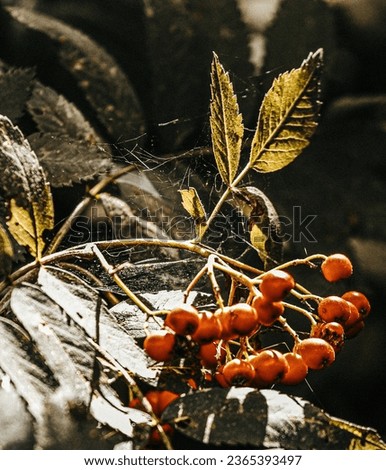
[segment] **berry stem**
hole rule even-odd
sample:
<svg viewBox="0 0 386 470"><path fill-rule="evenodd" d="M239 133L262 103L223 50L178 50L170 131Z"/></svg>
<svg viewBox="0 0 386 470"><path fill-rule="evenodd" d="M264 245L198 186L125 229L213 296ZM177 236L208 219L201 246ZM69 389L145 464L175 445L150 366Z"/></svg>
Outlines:
<svg viewBox="0 0 386 470"><path fill-rule="evenodd" d="M317 323L315 319L311 313L301 307L294 305L290 303L282 301L284 302L282 302L284 306L284 307L298 312L305 316L310 322L312 326L316 324Z"/></svg>
<svg viewBox="0 0 386 470"><path fill-rule="evenodd" d="M135 305L148 315L151 315L152 311L130 290L122 280L119 275L115 272L113 268L107 261L98 247L94 245L92 248L92 250L99 261L101 265L105 270L112 278L113 280L122 290Z"/></svg>

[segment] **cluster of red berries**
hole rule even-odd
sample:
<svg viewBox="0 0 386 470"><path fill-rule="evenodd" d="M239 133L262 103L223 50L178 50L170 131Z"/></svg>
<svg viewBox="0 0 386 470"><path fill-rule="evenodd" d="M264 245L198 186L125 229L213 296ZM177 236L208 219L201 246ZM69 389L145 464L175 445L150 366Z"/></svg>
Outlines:
<svg viewBox="0 0 386 470"><path fill-rule="evenodd" d="M283 312L292 306L283 300L291 293L296 295L296 284L292 275L280 269L274 269L259 276L254 289L246 302L218 308L214 312L200 311L192 305L184 304L171 310L166 316L163 330L149 335L145 338L144 349L150 357L159 362L168 362L174 358L179 337L187 338L204 372L217 380L221 386L254 386L258 388L265 388L277 383L288 385L294 385L304 381L309 369L315 370L322 369L333 363L346 338L353 338L364 326L364 321L370 311L370 303L364 294L354 291L347 292L340 297L335 295L322 298L311 294L306 297L317 302L317 306L312 310L306 302L308 310L296 308L299 312L303 310L311 323L309 335L302 339L288 324ZM263 327L270 327L277 323L292 335L294 340L292 351L283 353L273 348L267 348L255 351L251 344L251 338L259 333ZM352 264L345 255L335 254L325 258L321 266L321 270L326 280L333 282L349 277L352 273ZM302 299L301 293L297 298Z"/></svg>

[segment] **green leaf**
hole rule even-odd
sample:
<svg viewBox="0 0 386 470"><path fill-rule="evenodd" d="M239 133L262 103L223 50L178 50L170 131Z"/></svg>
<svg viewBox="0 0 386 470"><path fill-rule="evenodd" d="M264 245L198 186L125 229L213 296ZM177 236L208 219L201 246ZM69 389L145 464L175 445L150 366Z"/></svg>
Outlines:
<svg viewBox="0 0 386 470"><path fill-rule="evenodd" d="M266 95L261 106L256 130L251 147L249 166L260 172L271 172L279 170L293 161L309 143L311 137L316 129L320 106L319 96L320 90L320 74L322 66L322 50L319 49L304 61L301 67L285 73L276 78L272 86Z"/></svg>
<svg viewBox="0 0 386 470"><path fill-rule="evenodd" d="M45 230L51 230L54 225L54 210L51 192L43 171L35 154L31 149L29 144L22 134L18 127L14 126L8 118L0 115L0 195L8 204L9 213L6 222L10 233L20 245L26 246L34 258L40 258L45 245L43 237ZM0 208L0 216L2 210L4 213L4 208Z"/></svg>
<svg viewBox="0 0 386 470"><path fill-rule="evenodd" d="M234 93L232 84L229 77L220 63L216 54L214 54L211 70L211 87L210 122L212 137L212 142L213 150L217 166L224 183L230 186L234 179L238 169L240 157L242 141L244 130L242 119L242 115L240 114L236 96Z"/></svg>
<svg viewBox="0 0 386 470"><path fill-rule="evenodd" d="M202 231L206 225L206 215L205 210L198 194L195 188L191 187L184 190L179 190L182 198L182 204L185 209L191 216L195 220L196 226L196 234L198 238L201 238Z"/></svg>

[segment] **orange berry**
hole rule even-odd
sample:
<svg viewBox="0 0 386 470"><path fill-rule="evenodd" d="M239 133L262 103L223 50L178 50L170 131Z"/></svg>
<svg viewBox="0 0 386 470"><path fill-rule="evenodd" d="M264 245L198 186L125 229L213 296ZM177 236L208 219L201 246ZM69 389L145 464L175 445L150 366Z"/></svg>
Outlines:
<svg viewBox="0 0 386 470"><path fill-rule="evenodd" d="M335 359L335 352L332 346L328 342L323 339L319 338L308 338L299 342L296 346L294 351L302 356L303 360L310 369L318 370L326 367L333 363Z"/></svg>
<svg viewBox="0 0 386 470"><path fill-rule="evenodd" d="M286 360L288 364L288 370L281 379L280 383L286 385L296 385L302 382L306 377L308 373L308 367L304 361L301 355L293 352L288 352L283 355Z"/></svg>
<svg viewBox="0 0 386 470"><path fill-rule="evenodd" d="M226 363L222 371L223 372L223 376L228 385L235 386L246 386L250 384L255 376L255 372L254 368L249 361L244 360L236 358Z"/></svg>
<svg viewBox="0 0 386 470"><path fill-rule="evenodd" d="M344 342L345 332L344 328L341 323L335 322L330 322L324 323L325 322L316 324L312 329L310 336L313 337L321 338L328 342L334 349L336 353L342 349Z"/></svg>
<svg viewBox="0 0 386 470"><path fill-rule="evenodd" d="M352 275L353 269L352 264L349 258L343 254L338 253L329 256L324 260L321 266L322 273L326 280L330 282L335 282L349 277Z"/></svg>
<svg viewBox="0 0 386 470"><path fill-rule="evenodd" d="M259 324L266 326L270 326L283 314L284 310L284 306L281 301L274 302L268 299L261 295L258 295L253 298L252 303L253 307L257 313L257 319Z"/></svg>
<svg viewBox="0 0 386 470"><path fill-rule="evenodd" d="M161 331L159 332L150 334L145 338L144 342L143 347L146 352L150 357L158 362L163 362L171 360L173 356L175 341L175 336L173 333L169 333L165 331Z"/></svg>
<svg viewBox="0 0 386 470"><path fill-rule="evenodd" d="M336 296L328 296L321 300L318 306L318 314L321 319L326 322L332 322L345 323L348 319L350 315L350 306L348 302L340 297Z"/></svg>
<svg viewBox="0 0 386 470"><path fill-rule="evenodd" d="M217 316L210 312L204 311L200 313L200 318L198 327L192 336L192 339L198 343L201 344L209 343L221 338L222 327L220 322Z"/></svg>
<svg viewBox="0 0 386 470"><path fill-rule="evenodd" d="M259 288L264 297L274 302L279 301L284 299L295 286L295 282L293 277L288 273L281 270L277 269L269 271L262 277L262 281Z"/></svg>
<svg viewBox="0 0 386 470"><path fill-rule="evenodd" d="M238 303L231 306L227 306L221 310L219 309L216 313L220 319L223 318L223 330L222 337L224 340L224 323L226 330L228 330L228 335L245 336L249 335L257 328L257 314L254 308L250 305L246 303Z"/></svg>
<svg viewBox="0 0 386 470"><path fill-rule="evenodd" d="M362 318L366 318L370 312L371 308L370 302L369 301L366 296L362 293L357 291L348 291L342 295L342 298L350 302L355 305L359 312Z"/></svg>
<svg viewBox="0 0 386 470"><path fill-rule="evenodd" d="M170 328L176 333L180 335L191 335L197 330L199 323L200 318L198 310L194 306L186 304L184 304L171 310L167 315L165 319L164 325Z"/></svg>
<svg viewBox="0 0 386 470"><path fill-rule="evenodd" d="M201 344L198 355L202 365L210 369L213 369L217 367L219 363L223 362L226 355L226 351L221 345L219 349L219 341L215 341L205 344Z"/></svg>
<svg viewBox="0 0 386 470"><path fill-rule="evenodd" d="M287 362L283 355L278 351L271 349L267 349L269 350L264 350L255 355L249 356L249 361L255 370L256 378L257 378L266 383L271 383L271 384L279 382L286 373L289 367Z"/></svg>

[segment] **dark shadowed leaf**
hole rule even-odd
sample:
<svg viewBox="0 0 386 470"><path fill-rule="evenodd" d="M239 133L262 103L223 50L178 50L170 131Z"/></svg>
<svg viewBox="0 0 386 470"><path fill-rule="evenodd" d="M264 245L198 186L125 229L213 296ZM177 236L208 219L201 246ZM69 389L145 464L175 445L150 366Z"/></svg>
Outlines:
<svg viewBox="0 0 386 470"><path fill-rule="evenodd" d="M0 181L1 185L0 197L8 203L8 214L1 208L0 216L7 217L6 222L10 233L20 245L27 247L33 257L40 258L45 245L44 232L53 228L54 209L51 192L43 171L35 154L31 149L29 144L20 131L8 118L0 116Z"/></svg>
<svg viewBox="0 0 386 470"><path fill-rule="evenodd" d="M256 132L252 140L249 165L258 172L271 172L279 170L293 161L308 144L317 126L320 106L320 77L322 65L322 49L309 55L299 68L284 73L274 80L272 86L265 96L260 109Z"/></svg>
<svg viewBox="0 0 386 470"><path fill-rule="evenodd" d="M6 116L11 120L15 122L24 114L26 102L30 95L35 73L30 69L21 69L11 68L4 72L0 72L0 114Z"/></svg>
<svg viewBox="0 0 386 470"><path fill-rule="evenodd" d="M68 320L62 309L36 286L21 286L13 291L11 298L11 307L17 318L33 340L36 348L52 372L53 378L59 385L60 394L67 402L74 401L79 408L81 404L85 409L89 406L90 412L97 422L107 425L121 432L130 437L132 433L132 426L131 421L144 422L148 421L149 417L122 405L112 388L107 385L103 386L103 396L99 392L101 385L93 390L95 359L96 353L84 330L75 323ZM52 401L53 406L57 402L59 394L55 399L52 391L44 397L44 402ZM102 373L101 381L107 382ZM44 414L39 415L40 420L44 419Z"/></svg>
<svg viewBox="0 0 386 470"><path fill-rule="evenodd" d="M27 103L27 107L40 132L66 136L70 139L85 141L89 143L96 143L99 139L96 133L84 116L75 105L67 100L64 96L59 94L53 89L38 82L36 82L33 88L32 94Z"/></svg>
<svg viewBox="0 0 386 470"><path fill-rule="evenodd" d="M245 387L237 388L204 390L184 396L172 402L161 416L163 420L171 422L178 417L174 425L179 432L202 443L213 446L244 447L294 449L353 449L362 441L362 448L371 449L386 449L386 445L374 430L346 423L331 417L315 406L303 399L283 394L274 390L258 390Z"/></svg>
<svg viewBox="0 0 386 470"><path fill-rule="evenodd" d="M49 69L48 64L59 74L70 76L82 91L86 99L93 109L100 122L114 139L119 140L122 136L126 138L135 137L142 134L144 130L141 109L135 94L127 78L115 60L101 47L84 34L60 21L27 9L11 7L7 9L9 17L3 12L4 21L9 22L12 29L24 35L23 52L24 61L28 62L28 41L38 43L39 47L30 51L37 68L38 75ZM58 89L64 93L65 88L70 86L68 82L57 82ZM20 45L9 43L8 48L16 48ZM70 92L74 92L70 88L66 88ZM48 81L50 85L56 86Z"/></svg>
<svg viewBox="0 0 386 470"><path fill-rule="evenodd" d="M157 372L148 368L148 357L126 330L114 318L103 303L99 306L98 293L73 274L52 268L42 268L39 273L38 281L43 291L64 310L67 315L82 329L88 337L95 341L123 367L127 370L152 384L156 384Z"/></svg>
<svg viewBox="0 0 386 470"><path fill-rule="evenodd" d="M38 157L41 165L44 169L48 180L53 187L60 187L71 186L82 181L88 181L104 173L110 168L112 163L110 155L103 150L100 146L83 141L71 140L66 136L54 134L46 134L36 133L28 136L28 141Z"/></svg>
<svg viewBox="0 0 386 470"><path fill-rule="evenodd" d="M281 261L283 248L281 238L281 227L279 217L274 206L268 197L260 190L251 186L233 190L233 205L241 211L246 219L250 236L250 242L257 251L266 268L271 267Z"/></svg>

